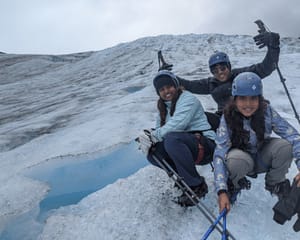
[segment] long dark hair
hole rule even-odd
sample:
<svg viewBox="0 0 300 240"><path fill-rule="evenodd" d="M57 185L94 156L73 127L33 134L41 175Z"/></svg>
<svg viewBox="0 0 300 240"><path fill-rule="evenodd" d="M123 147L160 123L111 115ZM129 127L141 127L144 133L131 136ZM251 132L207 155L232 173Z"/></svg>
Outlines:
<svg viewBox="0 0 300 240"><path fill-rule="evenodd" d="M224 109L224 117L229 128L232 132L231 136L232 148L238 148L242 150L247 150L247 146L249 142L250 135L249 131L245 130L243 127L243 116L238 110L236 106L235 98L228 103ZM264 113L266 106L268 102L262 97L264 96L259 96L259 106L256 112L251 116L250 121L251 128L255 131L258 142L259 143L264 140L265 126L265 122Z"/></svg>
<svg viewBox="0 0 300 240"><path fill-rule="evenodd" d="M163 126L166 122L167 110L166 105L163 99L160 97L157 103L157 107L159 111L160 115L160 126ZM176 103L182 93L182 89L178 88L177 87L176 95L175 93L174 97L171 102L170 114L172 117L176 109Z"/></svg>

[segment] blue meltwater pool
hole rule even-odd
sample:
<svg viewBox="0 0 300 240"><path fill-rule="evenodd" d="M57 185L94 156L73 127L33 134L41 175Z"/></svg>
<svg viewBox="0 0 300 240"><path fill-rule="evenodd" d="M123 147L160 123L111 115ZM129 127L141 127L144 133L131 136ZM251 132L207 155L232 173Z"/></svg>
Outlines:
<svg viewBox="0 0 300 240"><path fill-rule="evenodd" d="M78 203L81 199L94 192L114 182L118 179L127 177L134 173L141 168L147 165L148 163L145 157L137 148L136 143L133 142L129 144L120 146L108 153L103 154L95 159L87 160L88 156L77 157L76 161L69 160L65 161L62 157L57 163L45 163L30 169L26 175L32 178L45 182L50 185L50 190L46 196L39 204L39 209L34 209L18 217L8 224L0 236L0 240L35 239L42 230L44 225L44 221L59 207L65 206Z"/></svg>

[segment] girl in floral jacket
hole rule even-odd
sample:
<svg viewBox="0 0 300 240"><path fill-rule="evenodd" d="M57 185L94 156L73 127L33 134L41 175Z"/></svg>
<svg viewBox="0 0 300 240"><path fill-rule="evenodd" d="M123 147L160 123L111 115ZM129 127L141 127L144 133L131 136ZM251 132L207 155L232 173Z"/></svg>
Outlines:
<svg viewBox="0 0 300 240"><path fill-rule="evenodd" d="M232 87L232 101L225 107L217 133L216 140L216 147L213 160L215 169L214 173L216 189L218 194L219 209L222 210L226 207L230 211L230 204L234 202L238 193L250 183L244 176L254 176L260 173L266 173L265 178L265 188L280 198L284 196L289 190L290 185L289 181L285 176L289 168L293 158L295 158L296 165L300 170L300 135L285 119L281 117L263 97L261 77L251 72L240 73L234 80ZM282 138L271 137L272 131ZM300 172L295 178L300 179Z"/></svg>

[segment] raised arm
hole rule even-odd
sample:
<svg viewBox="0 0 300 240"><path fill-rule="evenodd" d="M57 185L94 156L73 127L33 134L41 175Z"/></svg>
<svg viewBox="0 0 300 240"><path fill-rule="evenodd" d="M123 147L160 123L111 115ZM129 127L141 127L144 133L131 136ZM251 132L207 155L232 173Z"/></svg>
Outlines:
<svg viewBox="0 0 300 240"><path fill-rule="evenodd" d="M279 60L280 48L279 49L280 41L279 42L280 37L279 34L271 32L263 32L265 33L261 33L254 37L256 44L260 48L267 46L267 52L262 62L246 67L235 69L232 70L234 76L235 76L242 72L253 72L260 76L262 78L264 78L268 76L275 70Z"/></svg>

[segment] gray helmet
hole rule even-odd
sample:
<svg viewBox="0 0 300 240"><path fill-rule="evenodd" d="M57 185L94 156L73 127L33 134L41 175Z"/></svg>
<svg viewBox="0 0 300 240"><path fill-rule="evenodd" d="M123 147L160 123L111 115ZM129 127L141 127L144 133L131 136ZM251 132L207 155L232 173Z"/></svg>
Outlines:
<svg viewBox="0 0 300 240"><path fill-rule="evenodd" d="M215 65L217 64L224 63L228 64L229 68L230 66L230 62L229 58L227 54L223 52L217 52L213 54L212 54L209 59L209 66L210 68Z"/></svg>
<svg viewBox="0 0 300 240"><path fill-rule="evenodd" d="M159 91L163 86L168 85L175 86L173 87L178 88L179 86L179 82L175 75L171 72L166 70L160 70L156 75L153 80L153 84L155 88L157 93L159 94Z"/></svg>
<svg viewBox="0 0 300 240"><path fill-rule="evenodd" d="M252 72L243 72L236 76L233 81L232 86L232 96L258 96L263 94L263 88L261 78L256 74Z"/></svg>

